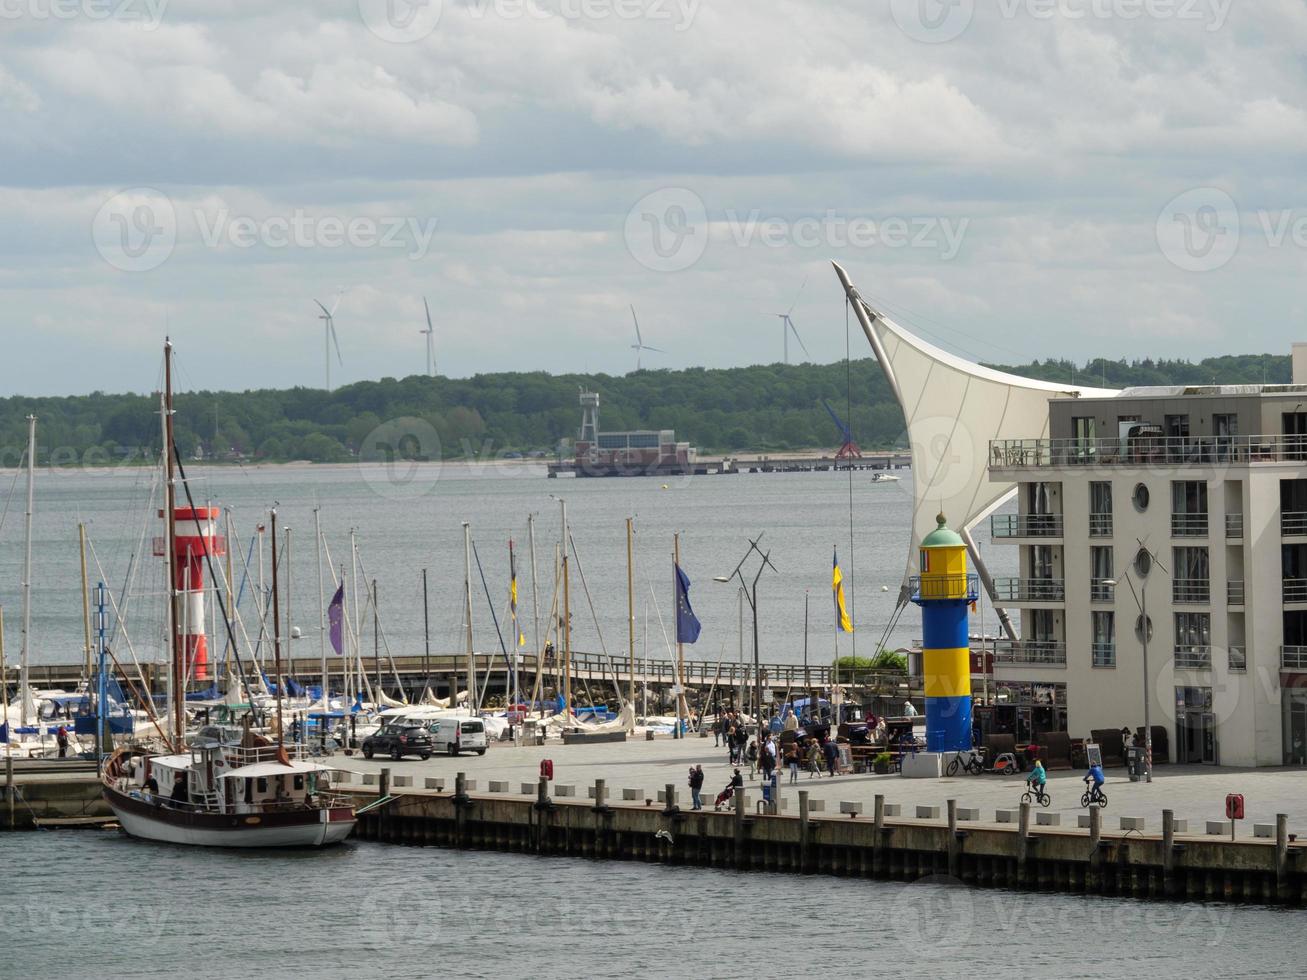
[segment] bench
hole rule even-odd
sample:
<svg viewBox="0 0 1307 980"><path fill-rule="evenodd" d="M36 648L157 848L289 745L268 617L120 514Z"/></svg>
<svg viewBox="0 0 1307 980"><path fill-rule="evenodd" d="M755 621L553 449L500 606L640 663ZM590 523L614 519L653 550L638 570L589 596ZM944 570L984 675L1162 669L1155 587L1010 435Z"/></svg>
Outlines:
<svg viewBox="0 0 1307 980"><path fill-rule="evenodd" d="M1053 827L1060 826L1061 820L1061 814L1055 812L1039 811L1035 813L1037 826L1048 826Z"/></svg>
<svg viewBox="0 0 1307 980"><path fill-rule="evenodd" d="M413 777L410 775L396 775L393 779L393 785L396 787L409 787L413 785Z"/></svg>
<svg viewBox="0 0 1307 980"><path fill-rule="evenodd" d="M995 822L1003 824L1019 823L1019 811L1010 809L997 809L995 812Z"/></svg>
<svg viewBox="0 0 1307 980"><path fill-rule="evenodd" d="M915 811L917 819L940 819L941 807L934 805L917 805Z"/></svg>
<svg viewBox="0 0 1307 980"><path fill-rule="evenodd" d="M1253 829L1255 838L1261 838L1268 839L1276 837L1276 824L1265 824L1255 823Z"/></svg>
<svg viewBox="0 0 1307 980"><path fill-rule="evenodd" d="M575 785L569 784L556 784L554 788L554 795L561 797L576 797L576 789Z"/></svg>
<svg viewBox="0 0 1307 980"><path fill-rule="evenodd" d="M958 807L955 812L958 822L968 821L977 822L980 820L980 808Z"/></svg>
<svg viewBox="0 0 1307 980"><path fill-rule="evenodd" d="M1227 820L1216 820L1218 821L1207 820L1206 825L1205 834L1212 836L1229 836L1232 832L1232 822Z"/></svg>
<svg viewBox="0 0 1307 980"><path fill-rule="evenodd" d="M621 792L623 801L641 801L649 798L644 790L639 788L623 788Z"/></svg>
<svg viewBox="0 0 1307 980"><path fill-rule="evenodd" d="M501 780L491 780L488 784L488 791L491 793L509 793L509 782Z"/></svg>
<svg viewBox="0 0 1307 980"><path fill-rule="evenodd" d="M1121 816L1119 820L1121 830L1128 831L1132 830L1137 831L1144 831L1147 819L1140 817L1135 817Z"/></svg>
<svg viewBox="0 0 1307 980"><path fill-rule="evenodd" d="M861 815L863 811L863 803L855 801L840 801L840 810L841 814L848 814L851 818L855 818Z"/></svg>
<svg viewBox="0 0 1307 980"><path fill-rule="evenodd" d="M538 794L538 783L534 782L522 782L520 785L520 794L529 796Z"/></svg>
<svg viewBox="0 0 1307 980"><path fill-rule="evenodd" d="M426 790L443 791L445 783L444 779L440 777L424 777L424 786Z"/></svg>
<svg viewBox="0 0 1307 980"><path fill-rule="evenodd" d="M885 804L883 810L885 817L901 817L902 812L902 808L901 804Z"/></svg>

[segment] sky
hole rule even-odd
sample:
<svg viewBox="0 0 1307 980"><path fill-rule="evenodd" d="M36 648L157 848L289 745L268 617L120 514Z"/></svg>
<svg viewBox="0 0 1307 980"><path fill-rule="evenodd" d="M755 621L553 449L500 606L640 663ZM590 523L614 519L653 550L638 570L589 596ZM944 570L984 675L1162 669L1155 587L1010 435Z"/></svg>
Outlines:
<svg viewBox="0 0 1307 980"><path fill-rule="evenodd" d="M1301 338L1307 239L1305 65L1307 6L1297 0L410 0L0 0L0 395L153 389L164 334L174 337L188 387L231 389L325 384L324 326L313 300L335 307L342 364L332 360L332 384L425 371L424 296L431 308L438 372L452 376L508 370L626 373L636 366L631 306L639 317L646 367L731 366L782 360L782 313L790 309L808 354L790 339L791 360L835 361L845 355L846 315L830 260L844 263L866 297L954 353L991 362L1281 352Z"/></svg>

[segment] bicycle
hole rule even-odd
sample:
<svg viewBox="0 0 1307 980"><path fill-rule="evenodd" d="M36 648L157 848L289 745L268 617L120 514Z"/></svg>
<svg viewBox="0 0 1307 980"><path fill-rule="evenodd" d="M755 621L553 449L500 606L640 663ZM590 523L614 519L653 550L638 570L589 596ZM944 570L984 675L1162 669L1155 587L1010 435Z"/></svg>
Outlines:
<svg viewBox="0 0 1307 980"><path fill-rule="evenodd" d="M1108 802L1106 794L1098 787L1094 786L1086 789L1081 798L1081 808L1088 808L1096 803L1101 808L1106 807ZM1089 784L1089 779L1085 780L1087 788Z"/></svg>
<svg viewBox="0 0 1307 980"><path fill-rule="evenodd" d="M1031 786L1023 793L1022 802L1028 804L1037 802L1041 806L1045 808L1049 807L1051 803L1051 796L1044 786Z"/></svg>
<svg viewBox="0 0 1307 980"><path fill-rule="evenodd" d="M958 752L946 768L946 775L950 777L956 776L960 770L975 775L982 774L985 770L983 759L985 750L980 748L967 755L964 762L963 752Z"/></svg>

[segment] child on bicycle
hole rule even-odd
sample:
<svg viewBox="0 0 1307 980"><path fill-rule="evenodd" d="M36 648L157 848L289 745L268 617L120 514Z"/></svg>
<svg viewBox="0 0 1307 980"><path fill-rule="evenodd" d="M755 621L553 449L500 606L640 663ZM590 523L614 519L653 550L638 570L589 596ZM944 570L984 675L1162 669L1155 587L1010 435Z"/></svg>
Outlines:
<svg viewBox="0 0 1307 980"><path fill-rule="evenodd" d="M1091 800L1097 801L1101 796L1101 788L1105 782L1105 778L1101 764L1095 764L1090 766L1084 780L1089 788Z"/></svg>
<svg viewBox="0 0 1307 980"><path fill-rule="evenodd" d="M1041 760L1037 759L1033 762L1033 767L1026 781L1030 789L1038 796L1042 796L1045 790L1046 778L1046 773Z"/></svg>

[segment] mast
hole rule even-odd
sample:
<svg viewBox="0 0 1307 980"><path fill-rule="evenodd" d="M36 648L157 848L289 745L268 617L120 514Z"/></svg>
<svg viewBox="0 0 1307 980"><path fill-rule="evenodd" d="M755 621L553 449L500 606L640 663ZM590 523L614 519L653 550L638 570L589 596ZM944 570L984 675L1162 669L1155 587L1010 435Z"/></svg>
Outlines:
<svg viewBox="0 0 1307 980"><path fill-rule="evenodd" d="M562 567L564 605L563 620L564 676L564 715L573 711L571 675L571 637L570 592L568 541L569 536L565 500L560 498L562 529L561 557Z"/></svg>
<svg viewBox="0 0 1307 980"><path fill-rule="evenodd" d="M371 602L373 610L374 658L374 668L376 672L376 685L378 694L385 692L379 652L380 648L378 594L378 583L374 577L371 584Z"/></svg>
<svg viewBox="0 0 1307 980"><path fill-rule="evenodd" d="M164 503L167 532L166 539L166 573L168 581L168 627L169 631L171 702L171 729L174 751L180 751L184 743L184 698L183 659L178 618L178 606L179 596L176 577L176 512L175 451L172 378L172 347L170 339L165 339L165 385L163 414L165 469Z"/></svg>
<svg viewBox="0 0 1307 980"><path fill-rule="evenodd" d="M322 731L325 732L327 725L327 714L329 710L328 683L328 663L326 649L326 617L321 527L320 522L320 507L314 507L315 538L320 606L319 631L319 639L322 680Z"/></svg>
<svg viewBox="0 0 1307 980"><path fill-rule="evenodd" d="M425 697L430 687L430 651L429 616L428 569L424 568L422 574L423 611L424 633L424 657L423 661L424 681L423 697Z"/></svg>
<svg viewBox="0 0 1307 980"><path fill-rule="evenodd" d="M7 688L7 666L5 658L3 618L3 606L0 606L0 724L8 723L8 710L9 706ZM11 756L7 752L7 758Z"/></svg>
<svg viewBox="0 0 1307 980"><path fill-rule="evenodd" d="M34 488L34 474L36 443L36 415L28 415L27 484L25 521L25 552L23 582L22 640L20 658L20 676L19 695L21 706L21 723L25 728L29 723L28 705L30 701L29 656L30 643L32 539Z"/></svg>
<svg viewBox="0 0 1307 980"><path fill-rule="evenodd" d="M636 670L635 653L635 622L633 580L633 540L632 517L627 517L626 522L628 606L629 662L628 702L631 712L631 719L627 732L634 735L635 675Z"/></svg>
<svg viewBox="0 0 1307 980"><path fill-rule="evenodd" d="M517 706L520 702L520 686L518 678L520 671L520 646L519 642L520 635L517 616L517 586L514 544L510 536L509 546L511 593L510 613L512 621L513 667L512 688L511 692L513 709L513 716L516 717ZM521 726L514 726L515 731Z"/></svg>
<svg viewBox="0 0 1307 980"><path fill-rule="evenodd" d="M533 640L536 657L537 673L536 689L540 686L539 679L543 674L543 649L540 642L540 624L539 619L536 556L534 529L534 514L528 514L529 558L530 556L533 609Z"/></svg>
<svg viewBox="0 0 1307 980"><path fill-rule="evenodd" d="M92 656L89 596L89 584L87 571L86 548L86 530L84 522L78 524L82 599L82 613L84 632L84 672L89 682L92 666L91 660Z"/></svg>
<svg viewBox="0 0 1307 980"><path fill-rule="evenodd" d="M471 566L471 552L470 523L463 522L465 545L465 605L466 641L470 704L476 707L479 703L477 696L477 683L474 653L472 591L470 572ZM456 691L451 691L451 707L456 707Z"/></svg>
<svg viewBox="0 0 1307 980"><path fill-rule="evenodd" d="M673 598L674 602L673 609L678 611L677 638L676 700L678 736L683 735L682 725L685 717L684 670L683 644L680 637L679 619L680 601L680 583L676 573L679 568L679 533L675 533L674 538L674 573L673 577L674 591Z"/></svg>
<svg viewBox="0 0 1307 980"><path fill-rule="evenodd" d="M277 545L277 513L274 508L271 512L271 546L274 667L276 682L276 709L278 740L279 746L284 746L283 701L282 697L284 682L282 670L280 609L279 596L279 559Z"/></svg>

